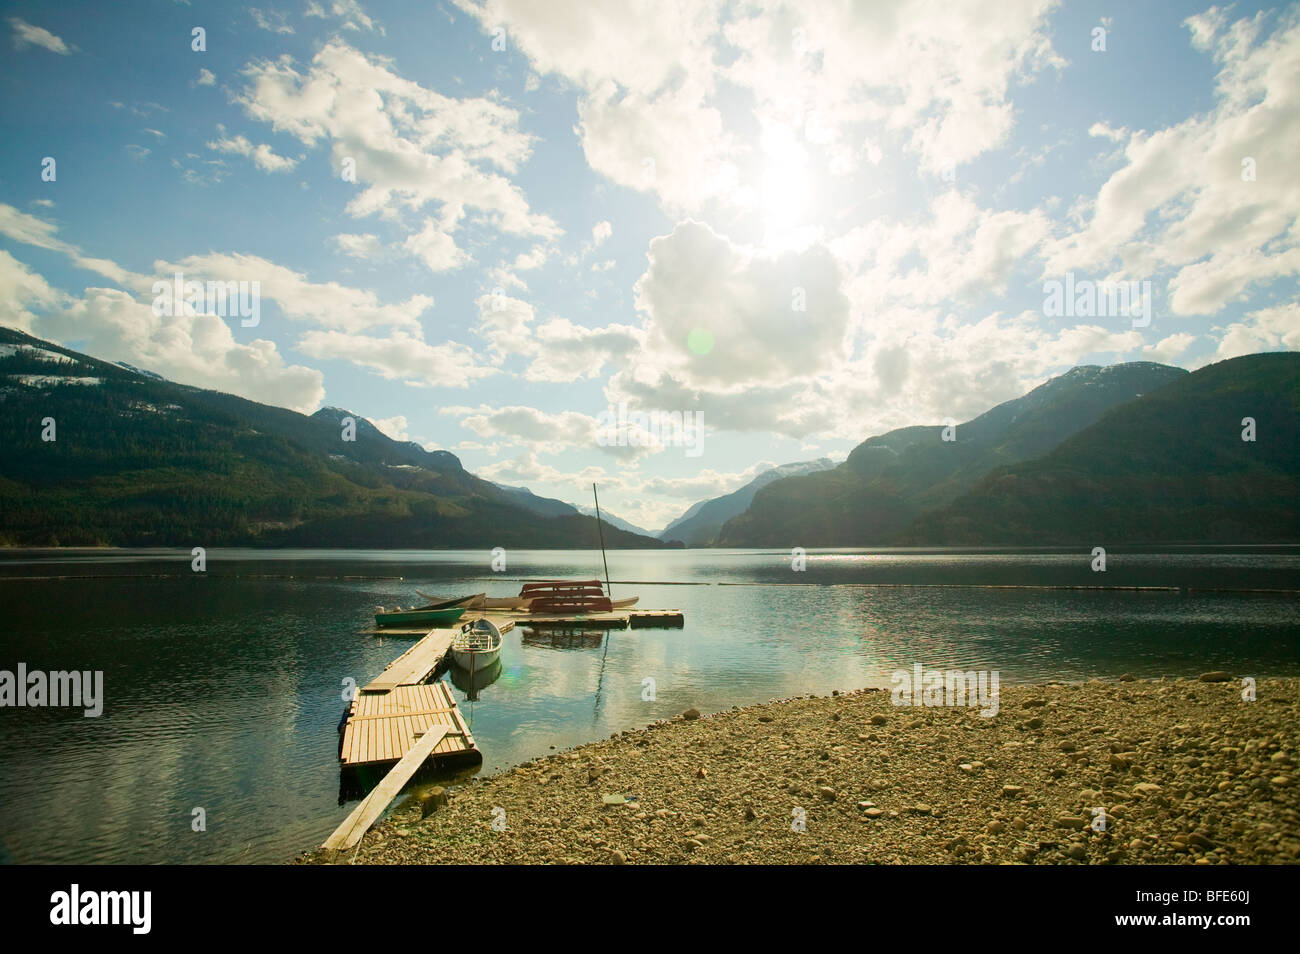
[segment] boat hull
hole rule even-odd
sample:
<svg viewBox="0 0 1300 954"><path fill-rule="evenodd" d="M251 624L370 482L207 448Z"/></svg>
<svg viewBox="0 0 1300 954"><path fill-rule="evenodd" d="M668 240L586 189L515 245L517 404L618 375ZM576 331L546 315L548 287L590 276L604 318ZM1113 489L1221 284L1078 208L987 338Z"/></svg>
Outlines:
<svg viewBox="0 0 1300 954"><path fill-rule="evenodd" d="M439 609L420 609L404 611L375 613L375 622L378 627L393 626L409 626L415 624L426 624L433 628L449 626L457 621L465 613L465 606Z"/></svg>
<svg viewBox="0 0 1300 954"><path fill-rule="evenodd" d="M461 597L447 598L429 595L417 590L417 594L430 602L420 609L447 609L455 607L460 607L468 609L480 606L485 594L477 594Z"/></svg>
<svg viewBox="0 0 1300 954"><path fill-rule="evenodd" d="M472 675L487 669L499 661L500 648L481 651L458 650L453 648L452 655L455 664Z"/></svg>

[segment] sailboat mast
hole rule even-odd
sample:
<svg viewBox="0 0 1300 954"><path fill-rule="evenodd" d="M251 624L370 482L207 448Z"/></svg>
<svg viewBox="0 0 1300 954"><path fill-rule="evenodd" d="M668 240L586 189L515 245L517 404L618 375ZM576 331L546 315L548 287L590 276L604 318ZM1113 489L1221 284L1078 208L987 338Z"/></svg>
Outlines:
<svg viewBox="0 0 1300 954"><path fill-rule="evenodd" d="M602 560L605 572L607 596L612 600L612 592L610 585L608 567L603 538L603 529L601 521L598 496L595 482L593 484L593 495L595 502L598 531L602 556Z"/></svg>

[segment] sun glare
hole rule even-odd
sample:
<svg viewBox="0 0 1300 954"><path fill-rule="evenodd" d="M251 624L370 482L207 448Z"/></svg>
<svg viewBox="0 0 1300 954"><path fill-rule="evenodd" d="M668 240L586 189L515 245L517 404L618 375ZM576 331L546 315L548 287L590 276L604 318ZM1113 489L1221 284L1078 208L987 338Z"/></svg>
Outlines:
<svg viewBox="0 0 1300 954"><path fill-rule="evenodd" d="M801 227L808 224L812 193L807 152L789 126L772 126L764 131L762 147L764 158L759 201L765 247L787 247L796 240Z"/></svg>

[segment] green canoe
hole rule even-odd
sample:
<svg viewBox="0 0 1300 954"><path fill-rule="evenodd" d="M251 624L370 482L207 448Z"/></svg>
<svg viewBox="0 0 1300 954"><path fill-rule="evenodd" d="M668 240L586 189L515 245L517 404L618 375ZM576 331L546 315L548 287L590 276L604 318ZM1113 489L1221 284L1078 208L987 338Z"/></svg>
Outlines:
<svg viewBox="0 0 1300 954"><path fill-rule="evenodd" d="M375 620L378 627L390 626L427 625L431 628L450 626L458 620L467 609L462 606L438 608L428 607L375 613Z"/></svg>

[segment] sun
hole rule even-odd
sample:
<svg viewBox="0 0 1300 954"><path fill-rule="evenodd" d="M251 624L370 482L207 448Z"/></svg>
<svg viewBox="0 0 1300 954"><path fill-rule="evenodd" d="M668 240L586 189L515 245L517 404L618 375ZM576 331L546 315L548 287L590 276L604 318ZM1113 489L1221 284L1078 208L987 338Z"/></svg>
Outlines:
<svg viewBox="0 0 1300 954"><path fill-rule="evenodd" d="M807 152L794 129L784 125L771 125L765 129L762 137L763 167L756 211L761 215L764 244L769 247L782 247L791 244L800 228L808 224L813 196Z"/></svg>

